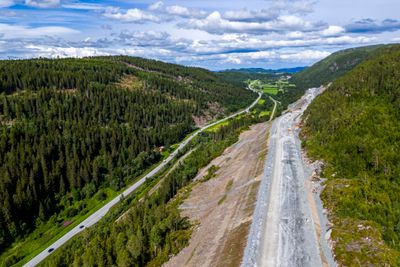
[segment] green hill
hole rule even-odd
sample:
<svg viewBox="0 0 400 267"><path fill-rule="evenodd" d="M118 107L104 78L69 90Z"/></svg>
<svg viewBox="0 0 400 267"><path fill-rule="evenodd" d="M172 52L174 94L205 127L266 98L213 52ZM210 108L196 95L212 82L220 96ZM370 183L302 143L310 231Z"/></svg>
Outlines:
<svg viewBox="0 0 400 267"><path fill-rule="evenodd" d="M387 51L396 46L397 45L376 45L374 46L370 46L348 49L337 52L318 62L312 66L303 70L293 75L292 80L298 87L305 89L313 87L318 87L321 85L331 82L349 71L367 59L372 58Z"/></svg>
<svg viewBox="0 0 400 267"><path fill-rule="evenodd" d="M0 61L0 252L4 251L14 241L23 238L50 219L54 225L60 225L64 221L86 213L106 197L104 192L115 192L131 182L153 164L161 160L160 146L167 147L182 140L187 134L195 129L195 118L207 120L224 115L248 105L257 97L255 93L222 80L210 71L138 58L120 56L77 59L58 59L10 60Z"/></svg>
<svg viewBox="0 0 400 267"><path fill-rule="evenodd" d="M324 202L330 213L330 219L333 223L332 237L335 244L335 254L340 265L347 266L400 266L400 113L400 46L383 47L376 47L367 49L381 49L378 56L367 56L365 48L351 50L360 56L350 62L355 62L362 58L371 57L335 81L322 95L318 96L305 113L305 123L302 133L305 147L313 158L325 160L323 176L328 178L322 197ZM332 58L315 65L328 65ZM352 54L347 50L336 55Z"/></svg>

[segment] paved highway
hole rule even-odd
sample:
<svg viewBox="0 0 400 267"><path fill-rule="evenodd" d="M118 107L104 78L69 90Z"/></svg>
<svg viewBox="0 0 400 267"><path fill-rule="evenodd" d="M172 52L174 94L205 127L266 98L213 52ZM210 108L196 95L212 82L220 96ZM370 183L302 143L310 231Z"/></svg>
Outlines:
<svg viewBox="0 0 400 267"><path fill-rule="evenodd" d="M319 89L309 89L303 98L293 105L289 111L274 121L270 133L270 139L268 155L265 164L264 176L258 194L257 202L242 264L243 267L258 266L324 266L329 265L325 259L331 255L324 255L325 252L320 249L322 240L318 238L316 226L310 205L308 201L308 191L305 185L306 181L311 173L303 163L297 126L300 121L300 117L306 108L320 91Z"/></svg>
<svg viewBox="0 0 400 267"><path fill-rule="evenodd" d="M263 94L251 88L247 88L259 94L258 98L257 98L250 106L243 110L233 114L225 118L215 122L207 125L198 130L192 134L180 144L178 148L165 160L149 173L116 197L109 202L67 233L23 266L35 266L42 261L54 251L60 247L68 241L77 234L96 223L103 217L107 214L110 209L119 202L124 196L128 196L144 183L147 179L155 175L161 170L172 160L177 156L178 152L184 148L189 142L201 132L215 125L237 116L244 113L249 112L249 110L255 106L260 99Z"/></svg>

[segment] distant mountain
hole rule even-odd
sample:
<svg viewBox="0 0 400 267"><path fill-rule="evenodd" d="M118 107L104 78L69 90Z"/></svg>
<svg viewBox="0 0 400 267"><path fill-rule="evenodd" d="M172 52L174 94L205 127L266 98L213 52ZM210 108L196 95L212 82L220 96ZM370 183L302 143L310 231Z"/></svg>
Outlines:
<svg viewBox="0 0 400 267"><path fill-rule="evenodd" d="M340 266L400 266L400 119L400 45L391 45L352 49L337 53L299 74L307 73L325 75L315 83L307 80L309 85L317 85L332 79L353 67L348 73L335 80L327 90L313 101L304 115L304 126L302 130L303 144L311 158L323 159L325 167L322 174L328 179L324 184L325 188L321 195L333 226L331 234L335 257Z"/></svg>
<svg viewBox="0 0 400 267"><path fill-rule="evenodd" d="M359 64L370 58L384 53L396 45L373 45L375 46L370 46L355 48L344 50L334 53L321 61L318 62L312 66L297 73L293 76L292 81L299 87L304 89L319 86L330 82L341 76L351 70Z"/></svg>
<svg viewBox="0 0 400 267"><path fill-rule="evenodd" d="M296 73L305 69L307 67L296 67L294 68L290 68L274 69L254 68L247 68L233 69L229 69L221 71L222 72L232 72L251 73L263 73L267 74L286 73Z"/></svg>

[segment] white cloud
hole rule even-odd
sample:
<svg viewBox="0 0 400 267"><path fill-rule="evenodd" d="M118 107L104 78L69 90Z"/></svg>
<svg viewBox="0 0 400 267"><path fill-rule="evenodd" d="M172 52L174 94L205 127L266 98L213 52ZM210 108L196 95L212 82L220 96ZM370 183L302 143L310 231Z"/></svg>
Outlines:
<svg viewBox="0 0 400 267"><path fill-rule="evenodd" d="M160 18L156 16L149 12L144 11L136 8L132 9L129 9L125 11L122 11L118 8L107 8L104 14L102 14L106 17L126 22L142 23L149 22L160 22Z"/></svg>
<svg viewBox="0 0 400 267"><path fill-rule="evenodd" d="M204 18L207 14L208 13L202 10L189 8L183 6L175 5L171 5L167 6L161 1L159 1L149 6L148 10L154 13L152 14L157 13L157 15L162 15L164 16L163 20L172 20L172 19L177 17L184 18Z"/></svg>
<svg viewBox="0 0 400 267"><path fill-rule="evenodd" d="M255 11L246 9L241 9L243 10L229 11L225 12L223 15L224 18L229 20L238 21L245 21L249 22L254 21L266 21L274 19L279 16L279 12L275 9L268 9L270 10L263 9Z"/></svg>
<svg viewBox="0 0 400 267"><path fill-rule="evenodd" d="M60 5L60 0L25 0L25 4L29 6L41 8L45 8L56 7Z"/></svg>
<svg viewBox="0 0 400 267"><path fill-rule="evenodd" d="M273 37L268 35L230 34L224 34L215 39L204 41L194 41L190 44L186 46L189 53L231 53L237 51L243 51L262 50L286 48L303 48L310 47L331 46L344 45L367 44L375 41L375 38L360 36L355 37L349 36L326 37L322 38L316 34L310 33L308 34L303 34L301 38L298 39L294 38L286 38L284 36L277 34Z"/></svg>
<svg viewBox="0 0 400 267"><path fill-rule="evenodd" d="M65 37L67 35L73 35L79 33L78 31L69 28L57 26L35 27L37 28L24 26L0 23L0 31L3 35L3 39L24 38L40 38L46 36L61 36Z"/></svg>
<svg viewBox="0 0 400 267"><path fill-rule="evenodd" d="M7 7L15 5L15 1L13 0L1 0L0 3L0 8L3 7Z"/></svg>
<svg viewBox="0 0 400 267"><path fill-rule="evenodd" d="M84 47L80 48L74 47L55 47L29 44L25 46L25 48L36 52L36 54L41 56L54 58L61 57L74 57L78 58L82 57L97 56L109 55L109 53L103 52L95 48L89 47Z"/></svg>
<svg viewBox="0 0 400 267"><path fill-rule="evenodd" d="M71 3L69 4L62 4L62 7L65 8L70 9L87 10L100 10L104 8L103 6L99 4L81 3Z"/></svg>
<svg viewBox="0 0 400 267"><path fill-rule="evenodd" d="M272 32L297 31L307 31L318 30L323 26L318 23L316 24L306 21L299 17L291 15L283 15L271 21L265 22L256 22L236 21L224 19L218 11L215 11L205 18L203 19L193 19L186 23L179 25L191 28L198 29L206 31L210 33L221 34L228 32L238 32L236 33L247 32L259 33Z"/></svg>
<svg viewBox="0 0 400 267"><path fill-rule="evenodd" d="M174 15L185 16L190 16L190 12L188 8L176 5L172 5L174 6L167 6L166 9L167 13Z"/></svg>
<svg viewBox="0 0 400 267"><path fill-rule="evenodd" d="M289 54L284 54L280 55L280 58L285 60L300 61L306 61L306 62L314 60L319 60L324 58L330 55L331 53L326 51L310 50L304 50L306 51L302 51Z"/></svg>
<svg viewBox="0 0 400 267"><path fill-rule="evenodd" d="M324 30L320 33L324 36L337 36L345 32L345 29L343 27L331 25L326 29Z"/></svg>
<svg viewBox="0 0 400 267"><path fill-rule="evenodd" d="M304 33L303 33L299 31L293 31L295 32L290 32L285 35L290 39L300 39L304 37Z"/></svg>
<svg viewBox="0 0 400 267"><path fill-rule="evenodd" d="M149 10L153 11L161 9L164 5L165 4L161 1L157 2L155 2L155 3L149 6Z"/></svg>
<svg viewBox="0 0 400 267"><path fill-rule="evenodd" d="M274 62L294 62L300 64L304 64L314 62L318 60L322 59L330 55L331 53L326 51L314 50L291 51L279 50L263 50L265 51L260 51L245 53L237 53L221 54L202 56L183 56L177 57L177 62L187 62L194 61L198 62L205 61L213 61L219 64L231 64L242 65L258 63L257 64L263 63L266 66Z"/></svg>

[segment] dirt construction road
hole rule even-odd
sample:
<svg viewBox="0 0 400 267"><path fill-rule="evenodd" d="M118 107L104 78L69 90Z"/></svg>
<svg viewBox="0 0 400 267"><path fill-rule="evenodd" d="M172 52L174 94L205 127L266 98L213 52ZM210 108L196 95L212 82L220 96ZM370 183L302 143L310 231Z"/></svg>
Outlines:
<svg viewBox="0 0 400 267"><path fill-rule="evenodd" d="M307 106L320 91L319 89L310 89L303 98L293 105L290 111L275 120L270 132L269 152L267 157L263 179L258 196L257 205L242 265L246 267L253 266L334 266L332 256L324 249L326 241L321 236L321 228L325 231L315 207L314 199L309 193L308 178L311 173L309 167L305 165L302 157L297 125L300 123L300 117Z"/></svg>
<svg viewBox="0 0 400 267"><path fill-rule="evenodd" d="M270 123L263 123L252 126L250 130L241 134L238 142L224 151L223 155L213 160L207 167L200 171L195 180L199 180L208 172L208 168L214 165L220 167L215 176L206 182L198 182L193 188L188 198L181 206L183 216L188 216L192 222L197 223L188 246L168 262L165 266L239 266L241 261L246 243L246 239L250 226L259 185L263 170L267 146L267 136Z"/></svg>

